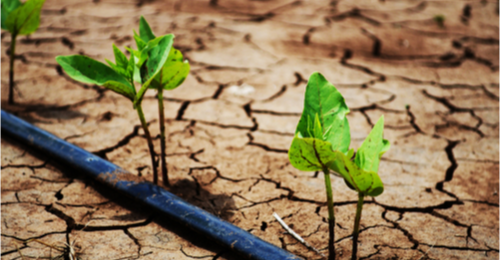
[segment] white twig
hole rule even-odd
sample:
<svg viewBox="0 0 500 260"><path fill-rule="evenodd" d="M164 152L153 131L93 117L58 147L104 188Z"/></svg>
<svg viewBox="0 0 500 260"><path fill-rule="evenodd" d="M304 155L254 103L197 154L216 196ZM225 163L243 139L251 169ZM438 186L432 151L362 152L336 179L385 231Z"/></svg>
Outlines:
<svg viewBox="0 0 500 260"><path fill-rule="evenodd" d="M288 233L298 241L308 248L308 249L312 250L318 254L325 258L326 256L323 254L317 249L312 246L308 243L290 228L280 217L277 213L273 213L273 215L275 218Z"/></svg>
<svg viewBox="0 0 500 260"><path fill-rule="evenodd" d="M425 252L423 256L418 259L419 260L428 255L429 251L433 248L436 242L434 242L431 247L426 251L428 252Z"/></svg>

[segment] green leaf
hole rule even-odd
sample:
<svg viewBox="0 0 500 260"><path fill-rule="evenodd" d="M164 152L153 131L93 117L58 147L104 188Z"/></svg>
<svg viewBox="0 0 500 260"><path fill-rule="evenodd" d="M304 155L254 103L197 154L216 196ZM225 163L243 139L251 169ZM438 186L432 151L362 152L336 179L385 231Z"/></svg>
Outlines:
<svg viewBox="0 0 500 260"><path fill-rule="evenodd" d="M389 149L390 145L388 141L383 139L384 116L381 116L377 122L356 153L355 162L361 169L368 171L378 172L378 169L381 155Z"/></svg>
<svg viewBox="0 0 500 260"><path fill-rule="evenodd" d="M18 0L2 0L1 3L1 28L7 30L9 30L8 29L5 24L5 20L6 20L10 13L20 6L21 6L21 2Z"/></svg>
<svg viewBox="0 0 500 260"><path fill-rule="evenodd" d="M127 71L128 75L130 75L129 81L131 82L135 81L141 83L143 83L139 81L141 80L139 71L136 65L135 66L136 59L134 53L135 52L130 52L130 58L127 65Z"/></svg>
<svg viewBox="0 0 500 260"><path fill-rule="evenodd" d="M339 151L335 151L332 159L329 164L329 168L338 173L343 177L348 187L355 190L360 193L374 197L379 195L383 193L384 187L382 182L379 176L376 172L371 171L367 171L360 168L347 156L343 153Z"/></svg>
<svg viewBox="0 0 500 260"><path fill-rule="evenodd" d="M17 35L25 35L30 34L37 30L39 26L40 22L40 12L45 0L29 0L21 6L11 12L8 16L5 21L5 26L12 34Z"/></svg>
<svg viewBox="0 0 500 260"><path fill-rule="evenodd" d="M187 60L183 62L183 57L182 53L178 50L172 47L169 54L167 60L162 68L161 72L157 75L149 87L156 89L160 87L166 90L174 89L181 85L189 73L190 69L190 65Z"/></svg>
<svg viewBox="0 0 500 260"><path fill-rule="evenodd" d="M105 60L111 68L124 77L130 82L132 82L132 78L133 74L128 70L129 61L128 60L123 52L117 48L115 44L113 44L113 50L116 64L115 64L110 61L106 59Z"/></svg>
<svg viewBox="0 0 500 260"><path fill-rule="evenodd" d="M142 39L135 31L134 29L134 39L136 43L137 47L139 51L143 49L146 46L147 42Z"/></svg>
<svg viewBox="0 0 500 260"><path fill-rule="evenodd" d="M383 140L383 146L380 152L379 156L382 157L382 155L390 149L390 142L388 140L384 139Z"/></svg>
<svg viewBox="0 0 500 260"><path fill-rule="evenodd" d="M85 83L103 86L123 95L132 100L134 100L135 94L135 88L128 82L126 78L122 76L111 68L100 62L85 56L79 55L74 55L72 56L57 56L56 60L68 75L75 80Z"/></svg>
<svg viewBox="0 0 500 260"><path fill-rule="evenodd" d="M187 61L185 62L178 62L169 66L164 66L162 70L156 77L154 82L158 85L150 87L155 88L161 87L166 90L171 90L176 88L182 84L186 78L189 73L190 69L190 65Z"/></svg>
<svg viewBox="0 0 500 260"><path fill-rule="evenodd" d="M111 90L128 98L133 101L133 100L135 97L135 90L131 89L130 86L123 84L119 82L113 81L108 81L101 85Z"/></svg>
<svg viewBox="0 0 500 260"><path fill-rule="evenodd" d="M149 25L142 15L140 18L139 31L140 38L145 42L147 43L148 42L151 40L156 38L151 29Z"/></svg>
<svg viewBox="0 0 500 260"><path fill-rule="evenodd" d="M352 149L354 148L350 149L346 155L348 159L349 157L351 160L354 154L354 149Z"/></svg>
<svg viewBox="0 0 500 260"><path fill-rule="evenodd" d="M314 122L312 131L312 135L315 139L316 138L320 140L323 140L323 129L320 121L319 116L318 114L315 114Z"/></svg>
<svg viewBox="0 0 500 260"><path fill-rule="evenodd" d="M168 57L171 48L173 43L174 36L172 33L167 35L158 37L155 39L150 41L146 47L141 51L147 54L148 58L142 65L137 64L140 66L141 78L143 83L141 88L137 95L136 100L134 103L134 106L141 101L144 94L153 80L156 76L160 72Z"/></svg>
<svg viewBox="0 0 500 260"><path fill-rule="evenodd" d="M305 137L314 137L319 138L313 130L318 128L315 121L317 115L322 129L321 140L326 141L332 144L332 150L337 150L344 153L348 151L350 143L350 137L349 126L346 115L349 111L344 99L338 90L331 84L319 73L315 72L310 77L306 88L304 108L301 118L297 126L296 133L300 132Z"/></svg>
<svg viewBox="0 0 500 260"><path fill-rule="evenodd" d="M141 56L141 51L136 50L126 47L125 47L131 54L127 68L127 70L132 71L133 71L133 78L132 76L133 81L137 82L141 84L142 84L142 80L140 74L140 72L137 66L139 59L138 57ZM133 56L133 60L132 58Z"/></svg>
<svg viewBox="0 0 500 260"><path fill-rule="evenodd" d="M354 151L352 148L347 155L340 151L331 151L331 143L314 138L302 138L300 134L296 134L292 142L291 148L288 153L291 164L296 168L303 171L320 171L326 168L331 169L343 177L349 187L366 195L373 196L379 196L383 191L383 184L376 172L368 171L359 168L354 162L350 160Z"/></svg>
<svg viewBox="0 0 500 260"><path fill-rule="evenodd" d="M139 60L138 56L139 57L141 53L141 51L137 50L135 50L126 46L125 45L125 49L130 53L134 55L134 63L137 64Z"/></svg>
<svg viewBox="0 0 500 260"><path fill-rule="evenodd" d="M331 144L320 139L305 137L307 138L302 138L298 132L294 138L288 153L289 159L292 165L296 168L303 171L317 171L322 170L328 167L328 166L334 158L334 154L331 148Z"/></svg>
<svg viewBox="0 0 500 260"><path fill-rule="evenodd" d="M167 55L171 49L166 50L162 50L163 47L168 47L165 45L165 37L169 38L171 35L172 39L172 43L173 41L173 34L168 34L170 35L166 35L158 37L148 42L147 43L142 49L137 52L136 57L138 57L138 62L136 62L136 64L140 69L144 63L145 62L153 55L154 56L153 52L156 51L165 51ZM159 46L157 45L161 44L164 46Z"/></svg>
<svg viewBox="0 0 500 260"><path fill-rule="evenodd" d="M128 65L128 60L124 53L118 48L117 48L115 44L113 44L113 50L115 58L115 62L118 67L126 69Z"/></svg>
<svg viewBox="0 0 500 260"><path fill-rule="evenodd" d="M118 66L107 59L105 59L105 60L112 69L119 74L127 79L127 80L130 79L130 75L126 69L127 68L118 67ZM130 83L130 80L129 81Z"/></svg>
<svg viewBox="0 0 500 260"><path fill-rule="evenodd" d="M167 62L183 62L184 60L183 54L178 50L176 48L172 47L169 53L167 60Z"/></svg>

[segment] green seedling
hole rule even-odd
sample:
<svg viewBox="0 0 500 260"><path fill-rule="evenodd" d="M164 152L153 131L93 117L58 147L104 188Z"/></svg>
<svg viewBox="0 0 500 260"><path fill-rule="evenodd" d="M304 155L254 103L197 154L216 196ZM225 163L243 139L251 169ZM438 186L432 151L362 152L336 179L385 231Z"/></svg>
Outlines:
<svg viewBox="0 0 500 260"><path fill-rule="evenodd" d="M161 167L162 177L164 185L169 186L167 164L166 158L165 121L163 99L163 90L169 90L174 89L181 85L187 76L190 70L190 66L186 59L184 60L182 53L173 47L171 47L168 57L165 63L158 74L152 74L149 65L145 62L140 68L140 75L143 80L153 79L149 85L149 88L156 89L157 93L159 116L161 156ZM150 41L156 38L146 20L142 17L140 18L139 36L134 31L134 37L139 50L130 50L139 54L146 45L146 42Z"/></svg>
<svg viewBox="0 0 500 260"><path fill-rule="evenodd" d="M330 177L330 165L335 158L336 154L345 156L345 154L351 152L351 158L353 150L349 151L350 139L350 131L348 122L346 116L349 111L344 99L338 90L331 84L319 73L313 73L310 77L306 88L304 108L301 118L297 126L294 138L288 153L291 164L296 168L303 171L323 171L325 180L329 219L329 259L335 259L334 236L335 221L333 196Z"/></svg>
<svg viewBox="0 0 500 260"><path fill-rule="evenodd" d="M390 148L389 142L383 138L383 131L384 119L383 115L377 122L357 152L353 162L351 160L353 153L352 148L347 155L335 151L335 155L330 164L330 169L340 174L344 179L348 187L358 192L358 201L354 226L353 233L353 238L352 259L356 259L357 251L357 245L363 202L365 196L377 196L383 193L384 187L382 182L378 174L378 169L381 156Z"/></svg>
<svg viewBox="0 0 500 260"><path fill-rule="evenodd" d="M100 62L85 56L80 55L66 56L58 56L56 59L66 73L72 78L80 82L102 86L124 96L133 102L133 107L136 109L147 139L149 149L153 168L153 181L156 185L158 181L158 174L155 159L155 154L153 144L146 120L141 105L142 99L147 89L153 84L154 79L162 73L164 64L167 62L172 47L174 36L171 34L166 35L153 38L147 41L141 42L140 50L132 51L129 59L114 45L115 63L108 61L109 67ZM134 85L135 80L143 85L137 93ZM142 70L146 67L147 71Z"/></svg>
<svg viewBox="0 0 500 260"><path fill-rule="evenodd" d="M381 180L377 173L381 155L389 149L390 145L388 141L383 138L383 117L381 117L359 149L353 161L354 149L349 150L350 140L349 124L346 115L350 112L344 99L335 87L331 84L319 73L313 73L308 82L306 89L304 109L289 151L289 158L292 165L299 170L308 171L324 171L329 217L329 259L335 259L334 238L334 229L335 223L333 198L330 177L330 169L343 178L348 187L358 192L358 202L353 234L353 246L352 257L356 259L357 249L357 242L364 196L377 196L383 193L384 188Z"/></svg>
<svg viewBox="0 0 500 260"><path fill-rule="evenodd" d="M14 104L13 87L14 89L14 65L16 42L17 35L27 35L33 33L38 29L40 22L40 12L45 0L28 0L23 4L18 0L1 0L1 28L10 32L11 34L10 58L9 71L9 91L8 104Z"/></svg>
<svg viewBox="0 0 500 260"><path fill-rule="evenodd" d="M439 27L443 28L444 27L445 17L444 15L440 14L433 16L433 20L437 23Z"/></svg>

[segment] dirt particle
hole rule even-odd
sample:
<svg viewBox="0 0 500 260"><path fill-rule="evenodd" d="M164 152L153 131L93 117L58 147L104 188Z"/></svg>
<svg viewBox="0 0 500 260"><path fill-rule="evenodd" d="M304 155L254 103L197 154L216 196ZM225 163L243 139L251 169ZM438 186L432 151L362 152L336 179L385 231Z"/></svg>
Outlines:
<svg viewBox="0 0 500 260"><path fill-rule="evenodd" d="M63 44L64 45L71 49L72 51L74 47L74 43L72 41L65 37L63 37L62 36L61 41Z"/></svg>
<svg viewBox="0 0 500 260"><path fill-rule="evenodd" d="M100 117L99 121L110 121L113 117L113 113L109 111L101 115L101 119Z"/></svg>
<svg viewBox="0 0 500 260"><path fill-rule="evenodd" d="M260 226L261 231L265 231L267 229L268 225L267 223L263 221L261 227Z"/></svg>
<svg viewBox="0 0 500 260"><path fill-rule="evenodd" d="M352 58L353 54L351 50L349 49L345 49L344 52L342 59L343 60L345 61L351 58Z"/></svg>
<svg viewBox="0 0 500 260"><path fill-rule="evenodd" d="M64 197L62 193L61 194L61 190L57 191L59 192L56 192L55 196L57 199L58 200L62 200Z"/></svg>

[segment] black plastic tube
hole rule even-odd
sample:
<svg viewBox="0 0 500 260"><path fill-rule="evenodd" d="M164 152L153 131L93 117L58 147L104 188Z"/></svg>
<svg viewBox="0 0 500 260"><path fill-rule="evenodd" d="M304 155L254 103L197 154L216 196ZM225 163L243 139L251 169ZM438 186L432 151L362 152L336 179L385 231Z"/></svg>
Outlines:
<svg viewBox="0 0 500 260"><path fill-rule="evenodd" d="M131 175L119 167L79 147L69 143L14 116L2 110L1 115L1 125L2 133L40 151L54 159L90 177L106 184L118 191L136 199L139 203L143 203L174 220L187 226L195 231L241 255L246 259L265 260L292 259L302 259L287 251L273 245L203 210L184 201L180 198L158 186L148 182L140 182L130 181Z"/></svg>

